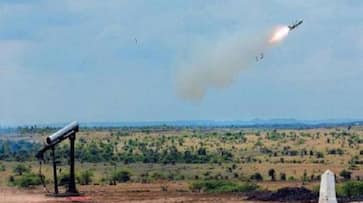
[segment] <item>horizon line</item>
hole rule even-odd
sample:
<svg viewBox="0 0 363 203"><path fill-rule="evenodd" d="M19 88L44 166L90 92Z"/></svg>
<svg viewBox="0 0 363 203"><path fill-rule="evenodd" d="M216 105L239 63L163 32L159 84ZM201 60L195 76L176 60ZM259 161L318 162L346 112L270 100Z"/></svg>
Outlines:
<svg viewBox="0 0 363 203"><path fill-rule="evenodd" d="M120 127L135 126L140 127L145 126L159 126L163 125L170 126L197 126L220 125L241 125L239 126L248 125L267 125L308 124L312 125L323 124L339 124L359 122L363 122L363 119L342 118L326 119L306 119L284 118L275 118L267 119L255 118L248 120L215 120L211 119L191 120L159 120L151 121L153 120L133 121L79 121L80 125L87 127ZM19 124L2 124L0 121L0 129L3 128L32 127L30 126L45 127L60 127L67 124L72 121L67 122L61 121L63 122L52 122L46 123L46 122Z"/></svg>

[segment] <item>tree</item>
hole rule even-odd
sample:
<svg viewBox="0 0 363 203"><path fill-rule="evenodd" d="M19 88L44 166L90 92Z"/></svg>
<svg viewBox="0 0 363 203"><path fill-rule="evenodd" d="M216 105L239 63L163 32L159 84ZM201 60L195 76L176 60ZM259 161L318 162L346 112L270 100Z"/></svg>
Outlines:
<svg viewBox="0 0 363 203"><path fill-rule="evenodd" d="M303 182L304 182L308 181L307 171L308 170L304 169L303 177L302 178Z"/></svg>
<svg viewBox="0 0 363 203"><path fill-rule="evenodd" d="M341 171L339 175L345 179L343 180L350 180L351 178L351 176L352 172L348 171L344 169L344 170Z"/></svg>
<svg viewBox="0 0 363 203"><path fill-rule="evenodd" d="M269 169L268 174L271 178L272 181L275 181L276 177L275 179L275 170L273 169Z"/></svg>
<svg viewBox="0 0 363 203"><path fill-rule="evenodd" d="M13 168L13 172L20 176L24 174L22 173L30 172L30 169L23 164L18 164Z"/></svg>
<svg viewBox="0 0 363 203"><path fill-rule="evenodd" d="M284 173L280 173L280 180L285 181L286 181L286 174Z"/></svg>

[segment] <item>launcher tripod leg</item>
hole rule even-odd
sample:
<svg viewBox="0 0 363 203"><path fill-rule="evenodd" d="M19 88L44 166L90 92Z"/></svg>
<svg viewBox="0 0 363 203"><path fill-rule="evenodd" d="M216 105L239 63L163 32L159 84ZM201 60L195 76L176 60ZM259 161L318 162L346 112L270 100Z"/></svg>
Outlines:
<svg viewBox="0 0 363 203"><path fill-rule="evenodd" d="M55 147L53 145L52 150L53 166L54 183L54 194L58 194L59 193L58 188L57 176L56 165L55 151Z"/></svg>
<svg viewBox="0 0 363 203"><path fill-rule="evenodd" d="M70 144L70 175L69 186L67 192L68 193L74 194L78 194L78 191L76 190L75 177L75 163L74 158L75 160L74 153L74 149L75 137L76 137L74 132L73 134L69 136Z"/></svg>

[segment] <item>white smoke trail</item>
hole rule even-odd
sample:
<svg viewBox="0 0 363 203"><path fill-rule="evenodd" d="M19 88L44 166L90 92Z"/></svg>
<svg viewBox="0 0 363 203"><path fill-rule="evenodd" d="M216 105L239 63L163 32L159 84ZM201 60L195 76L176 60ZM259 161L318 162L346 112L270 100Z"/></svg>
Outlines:
<svg viewBox="0 0 363 203"><path fill-rule="evenodd" d="M286 36L282 30L282 27L265 36L255 36L243 38L239 35L231 36L227 39L223 39L217 42L211 43L200 52L202 53L196 53L185 63L180 67L176 79L176 86L178 95L187 100L194 101L200 101L204 96L207 90L211 88L222 88L231 84L242 70L248 67L251 63L255 62L255 57L265 50L281 40Z"/></svg>

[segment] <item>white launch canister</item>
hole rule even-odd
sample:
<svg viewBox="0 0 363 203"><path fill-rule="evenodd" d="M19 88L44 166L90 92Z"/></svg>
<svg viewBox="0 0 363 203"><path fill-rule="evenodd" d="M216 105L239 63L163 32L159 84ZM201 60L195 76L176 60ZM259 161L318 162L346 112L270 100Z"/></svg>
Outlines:
<svg viewBox="0 0 363 203"><path fill-rule="evenodd" d="M321 177L320 189L319 202L320 203L337 203L335 188L335 177L333 172L329 170L326 170Z"/></svg>
<svg viewBox="0 0 363 203"><path fill-rule="evenodd" d="M60 139L66 134L73 130L73 131L78 132L79 125L77 121L74 121L63 128L54 133L46 138L47 145L48 144L50 144L54 142L55 140Z"/></svg>

